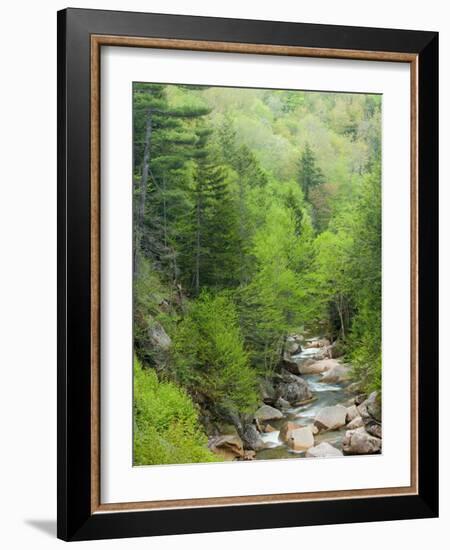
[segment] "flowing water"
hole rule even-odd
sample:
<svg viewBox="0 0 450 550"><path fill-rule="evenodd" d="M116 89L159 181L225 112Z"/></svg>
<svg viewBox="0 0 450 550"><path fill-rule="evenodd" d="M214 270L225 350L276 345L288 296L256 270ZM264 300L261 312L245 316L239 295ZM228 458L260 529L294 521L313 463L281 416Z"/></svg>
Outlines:
<svg viewBox="0 0 450 550"><path fill-rule="evenodd" d="M328 384L319 382L321 375L310 375L303 375L302 377L308 384L314 397L314 401L296 408L291 408L284 412L285 418L277 420L272 420L268 422L276 431L260 434L266 446L266 447L256 453L256 458L261 460L279 458L300 458L304 457L304 451L300 452L289 449L285 443L279 439L280 430L287 421L303 426L313 423L316 416L321 408L338 404L344 404L348 401L349 395L345 392L346 384ZM342 439L346 430L333 431L323 432L314 436L316 446L323 441L326 441L340 449ZM313 358L320 350L316 348L309 348L292 357L294 361L300 359Z"/></svg>

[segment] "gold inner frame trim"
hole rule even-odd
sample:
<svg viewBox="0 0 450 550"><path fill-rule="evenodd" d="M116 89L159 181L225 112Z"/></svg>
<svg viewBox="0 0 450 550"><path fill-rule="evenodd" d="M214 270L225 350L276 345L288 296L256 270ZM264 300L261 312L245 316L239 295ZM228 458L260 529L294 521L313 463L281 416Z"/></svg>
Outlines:
<svg viewBox="0 0 450 550"><path fill-rule="evenodd" d="M91 68L90 108L91 122L90 136L91 166L90 170L91 188L91 351L91 513L118 512L136 510L152 510L228 506L341 499L414 495L418 494L418 288L418 55L409 53L353 50L223 42L118 36L112 35L91 35ZM410 64L411 102L410 106L411 152L411 190L410 194L411 254L410 280L411 284L411 425L410 486L385 488L275 494L137 502L101 503L100 480L100 293L100 222L101 208L100 195L101 191L100 168L100 52L102 46L132 47L251 54L398 62Z"/></svg>

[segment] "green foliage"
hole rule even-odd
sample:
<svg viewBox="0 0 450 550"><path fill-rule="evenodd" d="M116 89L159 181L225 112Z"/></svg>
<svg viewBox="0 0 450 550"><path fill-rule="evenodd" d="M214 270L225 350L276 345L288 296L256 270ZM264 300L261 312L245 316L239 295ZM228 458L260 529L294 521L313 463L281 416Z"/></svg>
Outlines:
<svg viewBox="0 0 450 550"><path fill-rule="evenodd" d="M353 367L353 376L368 390L381 387L381 96L369 95L136 83L133 88L134 140L134 221L135 251L134 293L134 326L135 352L143 364L155 366L161 381L158 388L167 383L173 392L181 386L205 413L229 419L231 415L252 415L259 402L258 378L270 376L280 363L287 335L298 331L325 332L338 339ZM153 439L161 459L155 455L147 460L168 460L158 439L166 440L152 423L146 432L142 426L139 445L147 452ZM173 345L161 351L150 339L151 327L158 323L170 337ZM175 422L170 431L183 439L182 430Z"/></svg>
<svg viewBox="0 0 450 550"><path fill-rule="evenodd" d="M212 462L218 460L217 456L207 449L207 439L203 432L198 419L198 410L186 392L171 382L159 382L156 373L153 369L143 369L137 359L134 360L134 465L177 464L199 462Z"/></svg>
<svg viewBox="0 0 450 550"><path fill-rule="evenodd" d="M180 324L175 337L175 348L178 380L182 386L188 388L190 392L214 404L217 408L238 413L252 411L258 402L256 376L249 364L249 360L240 331L236 310L231 300L224 294L211 294L205 291L191 304L188 313Z"/></svg>

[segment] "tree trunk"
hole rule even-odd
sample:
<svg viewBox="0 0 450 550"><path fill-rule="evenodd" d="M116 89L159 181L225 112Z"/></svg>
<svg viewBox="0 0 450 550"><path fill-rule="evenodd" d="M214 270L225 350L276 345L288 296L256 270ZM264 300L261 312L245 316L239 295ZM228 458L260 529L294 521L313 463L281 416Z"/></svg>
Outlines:
<svg viewBox="0 0 450 550"><path fill-rule="evenodd" d="M162 178L163 186L163 224L164 246L166 250L167 248L168 241L167 234L167 215L166 194L166 182L165 175L164 173Z"/></svg>
<svg viewBox="0 0 450 550"><path fill-rule="evenodd" d="M200 256L201 236L200 232L201 228L201 211L200 196L198 196L196 211L196 244L195 265L194 282L195 294L198 295L200 288Z"/></svg>
<svg viewBox="0 0 450 550"><path fill-rule="evenodd" d="M337 301L336 300L336 305L338 312L339 317L341 326L342 339L345 340L345 323L343 314L342 295L339 295L339 297Z"/></svg>
<svg viewBox="0 0 450 550"><path fill-rule="evenodd" d="M139 269L139 256L142 238L145 209L146 195L148 182L150 163L151 138L152 134L152 115L150 110L147 117L144 142L144 151L141 176L138 208L137 208L135 224L135 237L134 260L134 273L137 274Z"/></svg>

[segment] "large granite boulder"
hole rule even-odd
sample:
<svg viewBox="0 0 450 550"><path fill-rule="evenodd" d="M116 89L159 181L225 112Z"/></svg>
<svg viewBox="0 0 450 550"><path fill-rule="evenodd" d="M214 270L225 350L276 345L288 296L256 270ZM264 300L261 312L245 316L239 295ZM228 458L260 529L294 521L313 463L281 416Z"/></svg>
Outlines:
<svg viewBox="0 0 450 550"><path fill-rule="evenodd" d="M283 414L277 409L268 405L263 405L255 412L254 417L259 421L266 421L283 418Z"/></svg>
<svg viewBox="0 0 450 550"><path fill-rule="evenodd" d="M304 362L301 362L298 367L301 374L320 374L324 373L332 368L338 364L335 360L331 359L327 359L317 360L308 359Z"/></svg>
<svg viewBox="0 0 450 550"><path fill-rule="evenodd" d="M349 377L349 370L350 372L349 366L343 365L332 359L331 361L335 361L336 364L331 368L322 374L322 379L321 377L320 382L327 383L341 383L347 381Z"/></svg>
<svg viewBox="0 0 450 550"><path fill-rule="evenodd" d="M277 389L278 397L283 399L293 405L297 405L309 400L312 398L312 394L308 385L307 382L300 377L288 373L283 374L281 382L278 384Z"/></svg>
<svg viewBox="0 0 450 550"><path fill-rule="evenodd" d="M342 442L342 447L344 454L352 455L369 454L375 454L380 452L382 444L381 439L371 435L366 431L364 427L361 427L356 429L347 431Z"/></svg>
<svg viewBox="0 0 450 550"><path fill-rule="evenodd" d="M327 442L323 442L318 445L308 449L305 455L308 458L313 458L338 457L343 456L343 453L338 449Z"/></svg>
<svg viewBox="0 0 450 550"><path fill-rule="evenodd" d="M338 429L342 427L346 424L347 408L341 405L334 405L325 407L319 411L315 418L314 423L317 428L322 431L333 430Z"/></svg>
<svg viewBox="0 0 450 550"><path fill-rule="evenodd" d="M300 427L290 432L288 441L288 445L292 450L299 451L304 451L314 446L314 437L312 431L310 427Z"/></svg>

